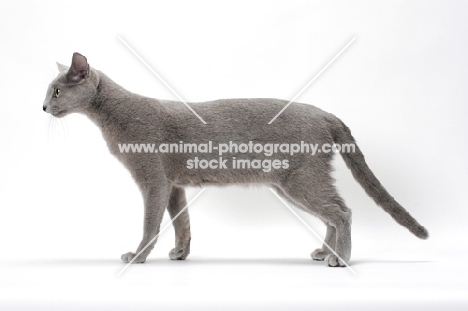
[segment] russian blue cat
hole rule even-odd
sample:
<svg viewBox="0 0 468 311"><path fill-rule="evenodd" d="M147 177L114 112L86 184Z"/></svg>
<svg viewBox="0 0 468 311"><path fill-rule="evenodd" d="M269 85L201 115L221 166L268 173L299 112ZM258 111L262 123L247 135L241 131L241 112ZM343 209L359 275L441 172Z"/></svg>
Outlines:
<svg viewBox="0 0 468 311"><path fill-rule="evenodd" d="M338 118L311 105L294 103L279 116L272 125L268 123L288 102L276 99L227 99L188 104L207 122L203 124L182 102L148 98L127 91L98 70L91 68L83 55L74 52L70 67L59 64L60 73L49 85L42 110L59 118L75 112L84 114L99 127L111 153L117 157L130 172L140 189L144 199L144 232L142 240L135 253L131 252L121 255L124 262L144 263L157 240L150 242L158 233L165 208L172 218L183 211L173 222L176 237L175 248L168 254L172 260L184 260L189 255L191 235L188 210L183 210L187 203L183 187L190 186L240 184L264 184L276 190L278 194L293 205L314 215L328 226L324 246L312 252L311 257L315 260L325 260L328 265L334 267L346 266L351 254L351 212L337 192L331 173L331 160L334 154L324 152L315 154L279 152L274 154L277 166L268 170L245 166L241 169L228 165L204 169L186 165L196 157L210 162L219 159L219 153L147 152L123 152L118 148L122 144L153 143L157 145L186 142L193 144L202 144L209 141L214 146L231 142L240 144L251 142L261 146L282 144L288 142L313 142L319 145L347 144L355 146L354 152L340 153L355 178L370 197L399 223L419 238L427 239L428 233L384 188L369 168L348 127ZM260 152L242 153L237 149L223 154L223 159L231 163L241 159L250 163L267 163L272 157Z"/></svg>

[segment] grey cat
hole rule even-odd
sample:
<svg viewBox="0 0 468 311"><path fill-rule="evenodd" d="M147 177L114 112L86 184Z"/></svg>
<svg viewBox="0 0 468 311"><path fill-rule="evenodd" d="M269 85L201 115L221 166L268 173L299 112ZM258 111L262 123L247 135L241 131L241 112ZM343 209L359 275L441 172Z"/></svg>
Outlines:
<svg viewBox="0 0 468 311"><path fill-rule="evenodd" d="M341 267L346 265L351 256L351 212L338 194L330 174L333 153L297 154L278 153L274 156L281 161L287 161L288 167L267 171L260 169L235 169L231 167L210 169L188 169L186 163L197 155L206 159L218 159L218 154L160 153L121 152L118 145L122 143L176 143L180 142L201 143L211 141L215 144L252 141L260 144L307 141L322 144L355 144L350 131L340 119L311 105L294 103L277 118L273 125L267 123L286 105L286 101L275 99L227 99L189 104L208 124L204 124L181 102L148 98L129 92L114 82L103 73L90 67L85 56L74 52L70 67L58 64L60 73L49 85L43 107L44 111L60 118L74 112L83 113L99 127L111 153L115 155L131 173L143 194L145 211L143 238L135 253L131 252L122 255L121 261L143 263L154 246L156 239L136 258L135 257L159 232L161 220L166 207L172 219L187 205L184 188L188 186L242 184L265 184L276 190L285 200L321 219L328 227L323 247L312 252L311 257L315 260L325 260L330 267ZM347 166L369 196L399 223L421 239L428 238L428 233L383 187L366 164L364 157L356 144L353 152L341 154ZM175 230L175 248L170 251L169 257L174 260L184 260L189 255L191 235L188 210L184 210L173 223ZM232 152L224 156L230 161L237 159L264 160L268 158L262 153L243 154Z"/></svg>

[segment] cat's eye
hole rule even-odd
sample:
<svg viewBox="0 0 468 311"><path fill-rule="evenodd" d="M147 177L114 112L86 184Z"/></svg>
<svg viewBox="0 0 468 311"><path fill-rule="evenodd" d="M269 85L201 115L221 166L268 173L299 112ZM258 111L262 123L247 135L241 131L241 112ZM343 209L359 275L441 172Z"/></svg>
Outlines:
<svg viewBox="0 0 468 311"><path fill-rule="evenodd" d="M58 98L60 93L60 89L58 88L54 88L53 98L54 96L54 98Z"/></svg>

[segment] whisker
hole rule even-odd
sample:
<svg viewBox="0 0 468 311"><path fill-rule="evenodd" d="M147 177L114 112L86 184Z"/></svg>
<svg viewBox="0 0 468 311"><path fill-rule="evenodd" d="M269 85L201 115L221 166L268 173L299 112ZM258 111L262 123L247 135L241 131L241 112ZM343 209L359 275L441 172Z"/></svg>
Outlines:
<svg viewBox="0 0 468 311"><path fill-rule="evenodd" d="M66 125L66 120L62 118L59 119L60 126L61 136L60 138L65 142L68 136L67 129L65 125Z"/></svg>
<svg viewBox="0 0 468 311"><path fill-rule="evenodd" d="M52 117L53 119L52 115L49 114L48 117L47 134L47 141L49 148L52 144L51 138L51 134L52 122L53 122Z"/></svg>
<svg viewBox="0 0 468 311"><path fill-rule="evenodd" d="M51 122L52 120L51 126L51 140L53 146L56 143L57 139L57 122L55 117L51 115Z"/></svg>

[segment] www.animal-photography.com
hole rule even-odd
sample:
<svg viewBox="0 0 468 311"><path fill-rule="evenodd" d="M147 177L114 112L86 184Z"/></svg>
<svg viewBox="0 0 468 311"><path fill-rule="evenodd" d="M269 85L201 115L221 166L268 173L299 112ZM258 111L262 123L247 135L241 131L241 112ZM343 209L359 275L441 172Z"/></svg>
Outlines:
<svg viewBox="0 0 468 311"><path fill-rule="evenodd" d="M0 310L465 310L468 306L466 223L468 200L463 194L468 185L467 165L468 63L468 4L463 1L165 1L97 2L87 1L5 2L0 4L1 78L0 138L2 149L0 189L1 272Z"/></svg>

